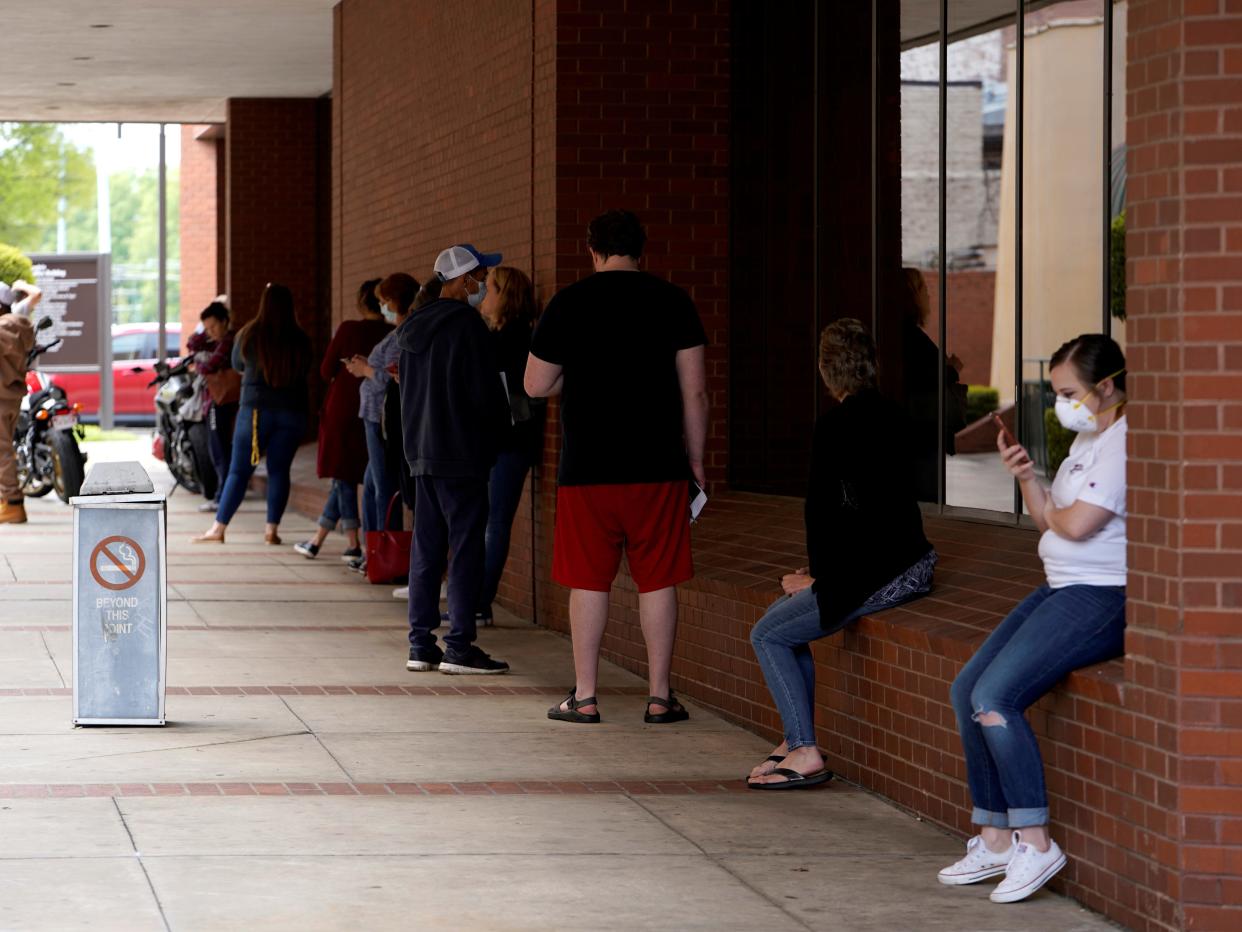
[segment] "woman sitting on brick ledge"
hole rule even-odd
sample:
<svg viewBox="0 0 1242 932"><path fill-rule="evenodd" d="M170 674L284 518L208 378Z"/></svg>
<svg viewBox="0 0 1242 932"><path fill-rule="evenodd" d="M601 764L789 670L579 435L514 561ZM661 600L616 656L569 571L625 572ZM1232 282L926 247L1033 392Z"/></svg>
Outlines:
<svg viewBox="0 0 1242 932"><path fill-rule="evenodd" d="M1049 491L1043 487L1025 450L1003 429L997 443L1007 468L1018 479L1028 512L1042 532L1039 549L1048 580L998 625L957 677L950 690L963 742L975 823L981 832L969 841L965 858L939 872L940 882L955 886L1006 874L990 898L997 903L1017 902L1033 894L1065 865L1065 856L1048 834L1049 812L1042 763L1036 739L1023 712L1072 670L1119 656L1124 652L1126 564L1126 434L1123 353L1117 344L1105 335L1083 335L1059 348L1051 359L1050 380L1056 395L1056 414L1065 428L1079 432Z"/></svg>
<svg viewBox="0 0 1242 932"><path fill-rule="evenodd" d="M785 595L771 606L752 631L751 641L783 722L785 739L750 775L748 786L761 790L799 789L821 784L833 778L816 744L813 707L816 681L809 643L840 630L858 617L904 603L930 592L936 555L923 532L921 512L916 498L911 440L914 435L904 412L877 392L875 345L860 321L845 318L824 329L819 348L819 371L831 393L841 402L816 423L805 515L809 566L781 578Z"/></svg>

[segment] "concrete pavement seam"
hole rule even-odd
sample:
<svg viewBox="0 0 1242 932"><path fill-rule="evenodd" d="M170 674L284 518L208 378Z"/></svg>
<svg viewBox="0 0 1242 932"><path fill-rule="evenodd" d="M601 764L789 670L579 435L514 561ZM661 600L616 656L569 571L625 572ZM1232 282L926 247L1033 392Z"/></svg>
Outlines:
<svg viewBox="0 0 1242 932"><path fill-rule="evenodd" d="M359 783L336 756L322 741L318 734L309 725L289 704L283 695L277 697L286 708L303 726L308 734L312 736L323 750L341 771L350 783Z"/></svg>
<svg viewBox="0 0 1242 932"><path fill-rule="evenodd" d="M124 813L115 797L112 800L115 810L128 837L135 857L151 892L165 930L171 932L171 928L162 903L144 862L141 854L137 849L134 837L125 817Z"/></svg>
<svg viewBox="0 0 1242 932"><path fill-rule="evenodd" d="M45 633L40 632L40 638L46 652L60 680L62 689L68 687L63 674L59 667L53 654L47 642Z"/></svg>
<svg viewBox="0 0 1242 932"><path fill-rule="evenodd" d="M59 763L69 763L119 757L192 750L215 747L221 747L251 742L306 735L310 732L295 732L272 735L263 735L246 738L201 744L116 752L109 754L92 754L88 756L75 758L67 758ZM15 767L26 766L23 762L12 765ZM6 769L6 765L0 765L0 770Z"/></svg>
<svg viewBox="0 0 1242 932"><path fill-rule="evenodd" d="M790 910L782 903L758 888L734 871L719 857L708 851L696 841L667 821L633 795L627 793L626 797L635 805L670 831L681 838L700 852L704 858L734 879L737 883L775 908L803 929L813 932L814 927Z"/></svg>

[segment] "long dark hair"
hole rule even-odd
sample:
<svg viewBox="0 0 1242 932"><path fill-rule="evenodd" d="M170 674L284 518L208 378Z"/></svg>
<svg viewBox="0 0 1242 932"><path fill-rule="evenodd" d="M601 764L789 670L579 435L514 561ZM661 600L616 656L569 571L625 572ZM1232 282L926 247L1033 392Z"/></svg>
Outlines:
<svg viewBox="0 0 1242 932"><path fill-rule="evenodd" d="M1088 386L1094 386L1111 376L1118 391L1125 392L1125 374L1126 360L1120 346L1111 338L1102 334L1092 333L1081 335L1061 346L1051 357L1049 368L1055 368L1067 362L1073 365L1081 381Z"/></svg>
<svg viewBox="0 0 1242 932"><path fill-rule="evenodd" d="M237 338L243 355L253 349L259 371L266 383L273 388L282 388L290 385L306 370L308 357L308 338L298 323L294 311L293 297L290 289L280 284L268 283L262 295L257 316L240 330Z"/></svg>

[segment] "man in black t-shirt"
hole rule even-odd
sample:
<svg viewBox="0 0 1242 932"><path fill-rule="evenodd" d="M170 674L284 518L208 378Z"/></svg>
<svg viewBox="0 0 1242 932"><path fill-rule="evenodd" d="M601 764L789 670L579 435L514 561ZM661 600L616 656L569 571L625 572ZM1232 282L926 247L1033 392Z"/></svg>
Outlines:
<svg viewBox="0 0 1242 932"><path fill-rule="evenodd" d="M648 650L650 694L645 721L669 724L689 717L668 686L677 619L676 585L693 577L689 530L689 479L705 484L703 461L708 409L704 356L706 336L693 303L684 290L638 269L647 234L635 214L613 210L591 221L587 241L596 273L559 292L548 304L535 331L524 383L532 398L561 394L562 439L552 578L571 588L570 613L577 679L576 688L548 717L571 722L599 722L594 695L600 644L608 615L610 589L624 551L639 594L641 624Z"/></svg>

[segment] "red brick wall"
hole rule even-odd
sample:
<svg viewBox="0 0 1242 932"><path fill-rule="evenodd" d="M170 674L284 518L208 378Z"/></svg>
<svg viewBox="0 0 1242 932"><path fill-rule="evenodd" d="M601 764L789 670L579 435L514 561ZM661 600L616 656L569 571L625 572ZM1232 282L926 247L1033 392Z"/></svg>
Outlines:
<svg viewBox="0 0 1242 932"><path fill-rule="evenodd" d="M400 0L346 0L337 7L333 129L334 163L334 324L354 312L353 294L360 281L403 270L425 281L439 251L457 242L471 242L484 250L504 252L506 263L532 273L532 119L532 5L495 0L466 5L411 3Z"/></svg>
<svg viewBox="0 0 1242 932"><path fill-rule="evenodd" d="M316 193L320 160L328 157L318 137L318 123L325 115L322 102L311 99L232 99L228 102L226 139L227 289L235 322L240 326L253 317L266 283L278 282L291 287L301 323L310 331L319 331L325 297L319 291L318 270L327 257L322 238L328 229L328 217L321 217Z"/></svg>
<svg viewBox="0 0 1242 932"><path fill-rule="evenodd" d="M1128 52L1128 331L1132 405L1130 521L1131 563L1128 672L1166 738L1147 762L1177 819L1161 836L1182 840L1158 860L1152 883L1178 905L1182 928L1242 928L1242 747L1237 740L1242 721L1242 468L1242 153L1242 5L1235 0L1130 0Z"/></svg>
<svg viewBox="0 0 1242 932"><path fill-rule="evenodd" d="M219 214L217 164L218 142L214 139L201 140L196 137L211 127L186 124L181 127L181 158L179 180L180 193L181 263L180 298L182 334L187 335L198 325L200 312L223 288L219 275L218 248L218 220Z"/></svg>
<svg viewBox="0 0 1242 932"><path fill-rule="evenodd" d="M951 310L948 323L946 352L961 358L965 365L961 373L962 380L969 384L986 385L990 383L995 293L995 272L988 270L963 270L949 272L947 301ZM939 310L938 269L922 270L930 291L932 308L926 329L936 339L939 332Z"/></svg>

